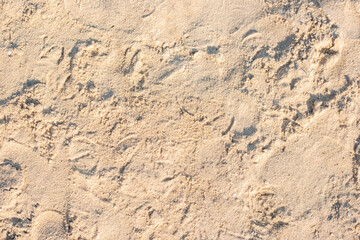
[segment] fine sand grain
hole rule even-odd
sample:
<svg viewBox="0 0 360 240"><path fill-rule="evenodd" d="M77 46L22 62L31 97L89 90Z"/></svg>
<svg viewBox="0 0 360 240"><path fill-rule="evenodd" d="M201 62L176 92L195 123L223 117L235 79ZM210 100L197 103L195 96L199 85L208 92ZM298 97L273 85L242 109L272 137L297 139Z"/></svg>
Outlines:
<svg viewBox="0 0 360 240"><path fill-rule="evenodd" d="M0 239L72 239L76 240L155 239L226 239L287 239L291 240L318 239L360 239L360 1L352 0L120 0L0 0Z"/></svg>

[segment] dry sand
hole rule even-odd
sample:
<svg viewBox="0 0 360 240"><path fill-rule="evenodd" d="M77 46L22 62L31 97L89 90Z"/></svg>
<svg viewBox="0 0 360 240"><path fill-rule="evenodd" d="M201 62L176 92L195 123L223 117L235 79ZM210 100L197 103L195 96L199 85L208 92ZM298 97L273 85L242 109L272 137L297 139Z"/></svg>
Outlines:
<svg viewBox="0 0 360 240"><path fill-rule="evenodd" d="M360 67L360 1L354 0L131 0L0 0L0 239L96 239L100 240L133 239L360 239L360 107L359 103Z"/></svg>

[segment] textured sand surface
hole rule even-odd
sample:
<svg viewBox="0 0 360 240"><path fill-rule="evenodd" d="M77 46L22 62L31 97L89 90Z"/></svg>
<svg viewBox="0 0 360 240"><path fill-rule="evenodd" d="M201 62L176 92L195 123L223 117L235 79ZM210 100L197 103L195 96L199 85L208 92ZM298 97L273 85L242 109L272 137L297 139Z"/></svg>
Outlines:
<svg viewBox="0 0 360 240"><path fill-rule="evenodd" d="M360 227L360 1L353 0L114 0L0 0L0 239L95 239L99 240L146 239L359 239Z"/></svg>

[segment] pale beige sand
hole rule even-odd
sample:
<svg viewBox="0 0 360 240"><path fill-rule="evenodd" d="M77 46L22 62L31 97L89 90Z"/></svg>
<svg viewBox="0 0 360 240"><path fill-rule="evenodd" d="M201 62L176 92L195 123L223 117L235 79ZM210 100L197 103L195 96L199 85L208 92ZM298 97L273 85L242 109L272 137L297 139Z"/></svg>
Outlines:
<svg viewBox="0 0 360 240"><path fill-rule="evenodd" d="M131 239L360 239L360 233L360 136L360 1L354 0L176 0L0 0L0 239L95 239L100 240Z"/></svg>

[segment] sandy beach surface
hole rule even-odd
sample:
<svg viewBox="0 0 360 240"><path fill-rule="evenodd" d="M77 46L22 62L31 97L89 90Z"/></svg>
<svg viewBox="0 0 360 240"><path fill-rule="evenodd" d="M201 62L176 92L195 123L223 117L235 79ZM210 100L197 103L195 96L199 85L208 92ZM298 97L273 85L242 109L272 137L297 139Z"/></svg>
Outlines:
<svg viewBox="0 0 360 240"><path fill-rule="evenodd" d="M318 239L360 239L360 0L80 0L0 0L0 239L79 240L175 239L184 240L286 239L293 240Z"/></svg>

